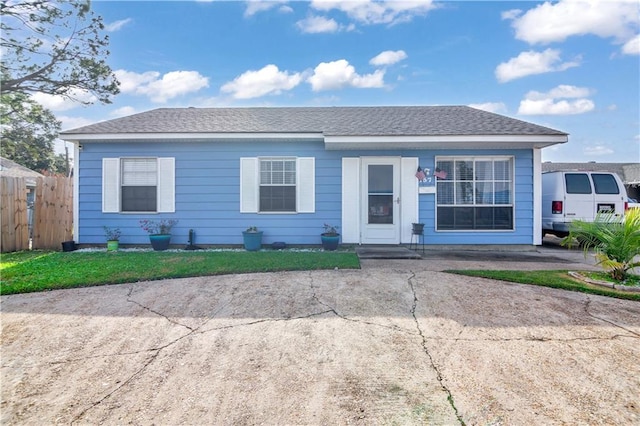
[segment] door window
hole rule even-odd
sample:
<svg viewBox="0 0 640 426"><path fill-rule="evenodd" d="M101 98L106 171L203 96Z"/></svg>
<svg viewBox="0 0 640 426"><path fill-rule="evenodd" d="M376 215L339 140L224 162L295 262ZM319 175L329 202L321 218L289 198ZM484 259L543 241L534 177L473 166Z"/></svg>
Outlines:
<svg viewBox="0 0 640 426"><path fill-rule="evenodd" d="M393 165L368 165L368 224L393 224Z"/></svg>

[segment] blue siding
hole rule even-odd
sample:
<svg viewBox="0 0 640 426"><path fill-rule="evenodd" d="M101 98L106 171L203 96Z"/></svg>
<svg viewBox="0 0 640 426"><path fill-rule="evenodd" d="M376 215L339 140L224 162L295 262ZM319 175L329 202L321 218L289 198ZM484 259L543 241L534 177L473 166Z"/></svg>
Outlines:
<svg viewBox="0 0 640 426"><path fill-rule="evenodd" d="M319 244L323 223L341 224L341 160L343 156L396 156L419 157L421 164L434 164L435 156L460 155L515 155L515 180L516 230L507 232L435 232L434 194L421 194L419 206L420 221L425 223L425 236L427 244L531 244L533 240L532 232L533 180L533 156L531 150L464 150L421 151L411 150L381 151L325 151L323 142L249 142L227 141L205 142L133 142L103 143L97 142L85 143L79 159L79 244L101 244L105 242L103 226L118 227L122 230L121 244L148 244L148 236L139 226L140 219L176 218L180 220L173 230L172 244L187 244L189 228L196 231L196 244L209 245L242 244L241 232L250 226L256 226L264 231L263 243L269 244L275 241L284 241L290 244ZM239 165L240 157L271 156L315 157L316 187L316 212L311 214L240 214L240 188ZM176 157L175 184L176 212L171 214L124 214L102 213L102 158L129 156Z"/></svg>

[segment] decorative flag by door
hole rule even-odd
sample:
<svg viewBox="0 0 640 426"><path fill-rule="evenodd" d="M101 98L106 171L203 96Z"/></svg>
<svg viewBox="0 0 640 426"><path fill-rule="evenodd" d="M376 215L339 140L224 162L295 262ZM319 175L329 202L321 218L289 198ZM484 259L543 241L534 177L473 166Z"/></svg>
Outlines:
<svg viewBox="0 0 640 426"><path fill-rule="evenodd" d="M447 173L446 171L439 169L441 168L436 168L434 174L434 176L440 179L446 179L448 174Z"/></svg>
<svg viewBox="0 0 640 426"><path fill-rule="evenodd" d="M415 175L418 180L422 182L423 181L426 179L426 176L424 172L420 166L419 166Z"/></svg>

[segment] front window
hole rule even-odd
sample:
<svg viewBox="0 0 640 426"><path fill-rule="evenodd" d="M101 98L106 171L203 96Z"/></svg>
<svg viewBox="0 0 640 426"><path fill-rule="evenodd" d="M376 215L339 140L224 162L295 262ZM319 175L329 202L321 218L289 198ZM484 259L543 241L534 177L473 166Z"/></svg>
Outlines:
<svg viewBox="0 0 640 426"><path fill-rule="evenodd" d="M157 212L157 159L153 158L126 158L121 160L121 210L124 212Z"/></svg>
<svg viewBox="0 0 640 426"><path fill-rule="evenodd" d="M436 159L437 195L437 230L513 230L513 159L509 157L440 157Z"/></svg>
<svg viewBox="0 0 640 426"><path fill-rule="evenodd" d="M266 158L260 160L260 188L259 201L260 205L259 212L296 212L296 159L288 158Z"/></svg>

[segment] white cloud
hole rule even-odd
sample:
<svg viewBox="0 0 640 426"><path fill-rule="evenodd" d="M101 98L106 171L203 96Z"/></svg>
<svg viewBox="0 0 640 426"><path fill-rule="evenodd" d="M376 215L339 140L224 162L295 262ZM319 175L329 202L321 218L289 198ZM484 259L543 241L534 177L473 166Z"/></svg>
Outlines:
<svg viewBox="0 0 640 426"><path fill-rule="evenodd" d="M113 117L121 117L131 115L136 113L137 112L135 108L131 106L123 106L125 107L118 108L110 113L109 115Z"/></svg>
<svg viewBox="0 0 640 426"><path fill-rule="evenodd" d="M158 79L160 73L156 71L149 71L141 74L120 69L113 72L120 83L120 89L121 93L136 93L139 87L145 85Z"/></svg>
<svg viewBox="0 0 640 426"><path fill-rule="evenodd" d="M355 0L348 1L334 0L313 0L311 5L314 9L327 12L336 9L348 15L348 17L362 24L393 24L410 21L414 16L424 16L430 11L436 8L432 0L424 0L402 1L391 0L387 1Z"/></svg>
<svg viewBox="0 0 640 426"><path fill-rule="evenodd" d="M501 18L504 20L511 20L515 19L522 14L522 10L518 9L514 9L506 11L505 11L501 13Z"/></svg>
<svg viewBox="0 0 640 426"><path fill-rule="evenodd" d="M245 17L249 17L254 15L257 13L267 11L271 9L278 8L279 12L286 13L293 11L290 7L285 5L289 0L251 0L246 2L247 7L246 8L244 14Z"/></svg>
<svg viewBox="0 0 640 426"><path fill-rule="evenodd" d="M287 71L280 71L276 65L270 64L257 71L247 71L221 87L221 91L227 93L231 93L234 98L239 99L245 99L254 98L270 94L279 94L283 91L290 90L297 86L302 80L302 74L298 73L289 74Z"/></svg>
<svg viewBox="0 0 640 426"><path fill-rule="evenodd" d="M595 107L594 101L586 98L593 92L590 89L567 85L561 85L545 93L534 91L528 92L520 103L518 114L527 115L570 115L581 114L592 111Z"/></svg>
<svg viewBox="0 0 640 426"><path fill-rule="evenodd" d="M52 111L64 111L72 109L82 105L82 103L94 103L98 101L97 97L88 91L77 89L71 89L68 93L69 97L58 95L53 95L37 92L32 94L31 98L39 104Z"/></svg>
<svg viewBox="0 0 640 426"><path fill-rule="evenodd" d="M349 86L359 88L379 88L384 87L384 76L385 72L382 70L376 70L373 74L360 75L356 73L355 68L347 61L342 59L331 62L322 62L315 68L313 74L307 80L311 85L313 91L334 90Z"/></svg>
<svg viewBox="0 0 640 426"><path fill-rule="evenodd" d="M573 101L568 101L564 100L556 101L552 99L536 100L525 99L521 101L518 113L522 115L573 115L585 113L594 110L595 104L590 99L581 99Z"/></svg>
<svg viewBox="0 0 640 426"><path fill-rule="evenodd" d="M61 115L56 115L56 117L61 123L61 127L63 131L77 128L87 126L96 122L83 117L73 117Z"/></svg>
<svg viewBox="0 0 640 426"><path fill-rule="evenodd" d="M302 33L331 33L338 32L340 28L339 24L335 20L326 18L321 16L310 16L306 18L295 23Z"/></svg>
<svg viewBox="0 0 640 426"><path fill-rule="evenodd" d="M635 36L635 37L631 39L623 45L622 50L623 53L629 55L640 55L640 34Z"/></svg>
<svg viewBox="0 0 640 426"><path fill-rule="evenodd" d="M568 0L562 0L554 3L548 2L541 4L519 16L514 14L512 25L516 32L516 38L532 44L540 43L544 44L563 41L569 37L590 34L605 38L613 37L619 42L628 41L635 33L634 28L637 28L640 21L638 14L637 0L621 0L613 1L591 0L582 1Z"/></svg>
<svg viewBox="0 0 640 426"><path fill-rule="evenodd" d="M370 64L376 66L382 66L391 65L408 58L407 54L403 50L393 51L388 50L380 53L369 61Z"/></svg>
<svg viewBox="0 0 640 426"><path fill-rule="evenodd" d="M487 103L474 104L470 104L467 106L474 108L494 113L506 113L507 109L505 104L501 102L485 102Z"/></svg>
<svg viewBox="0 0 640 426"><path fill-rule="evenodd" d="M497 80L502 83L530 75L540 74L550 72L563 71L572 67L577 67L580 63L579 57L575 61L561 62L560 51L556 49L547 49L543 52L529 51L521 52L518 56L500 64L496 68L495 73Z"/></svg>
<svg viewBox="0 0 640 426"><path fill-rule="evenodd" d="M105 24L105 30L108 32L114 32L118 31L131 22L132 22L132 18L128 18L126 19L120 20L107 24Z"/></svg>
<svg viewBox="0 0 640 426"><path fill-rule="evenodd" d="M163 103L170 99L186 94L196 92L209 86L208 82L208 78L201 75L196 71L174 71L166 73L161 77L161 73L154 71L150 71L143 73L137 73L124 70L116 70L114 73L121 84L120 89L122 93L127 93L147 96L154 102Z"/></svg>
<svg viewBox="0 0 640 426"><path fill-rule="evenodd" d="M527 93L526 98L533 100L540 100L562 98L583 98L591 95L592 91L587 88L568 85L559 85L548 92L544 93L536 91L531 91Z"/></svg>
<svg viewBox="0 0 640 426"><path fill-rule="evenodd" d="M590 156L601 156L606 155L613 154L615 151L609 147L604 145L595 145L593 146L589 146L585 147L584 152L585 155Z"/></svg>

